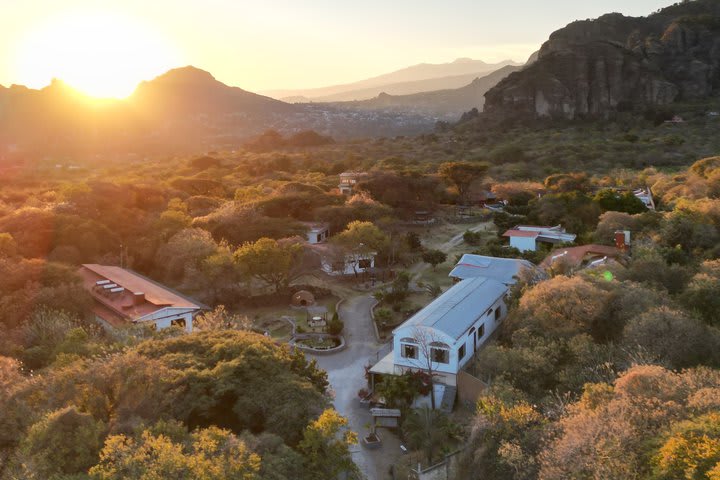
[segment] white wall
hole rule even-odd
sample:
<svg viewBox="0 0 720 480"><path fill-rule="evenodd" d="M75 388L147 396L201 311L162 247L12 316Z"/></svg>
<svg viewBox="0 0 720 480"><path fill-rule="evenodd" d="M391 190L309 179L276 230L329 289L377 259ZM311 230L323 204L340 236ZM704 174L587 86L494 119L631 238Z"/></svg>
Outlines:
<svg viewBox="0 0 720 480"><path fill-rule="evenodd" d="M516 248L522 252L527 251L536 251L536 237L510 237L510 246Z"/></svg>
<svg viewBox="0 0 720 480"><path fill-rule="evenodd" d="M167 307L145 316L138 319L138 322L154 323L158 330L170 327L172 324L173 320L184 319L185 321L185 328L187 332L192 332L193 326L193 318L195 313L199 312L199 309L194 309L171 307Z"/></svg>
<svg viewBox="0 0 720 480"><path fill-rule="evenodd" d="M452 339L440 332L434 331L427 336L434 337L432 341L440 341L450 346L449 364L433 363L433 370L454 375L465 366L482 347L507 315L507 308L503 295L495 301L490 309L483 312L458 339ZM422 348L418 348L418 358L414 360L402 357L402 338L413 338L416 334L416 327L412 325L398 327L393 338L393 361L396 367L415 369L426 369L427 361L422 352ZM474 339L482 324L484 327L484 334L479 338ZM465 344L465 354L463 358L459 359L459 349ZM498 320L495 319L495 312L499 308L501 313ZM474 329L473 335L469 333Z"/></svg>
<svg viewBox="0 0 720 480"><path fill-rule="evenodd" d="M328 229L320 230L313 230L309 231L306 235L307 240L309 244L316 244L324 242L328 237Z"/></svg>
<svg viewBox="0 0 720 480"><path fill-rule="evenodd" d="M344 269L340 270L333 270L333 261L329 258L322 258L321 263L321 267L324 272L330 275L353 275L356 273L363 273L369 268L375 268L375 255L357 255L347 255L345 260ZM357 263L361 260L369 260L370 264L371 265L367 268L360 268Z"/></svg>

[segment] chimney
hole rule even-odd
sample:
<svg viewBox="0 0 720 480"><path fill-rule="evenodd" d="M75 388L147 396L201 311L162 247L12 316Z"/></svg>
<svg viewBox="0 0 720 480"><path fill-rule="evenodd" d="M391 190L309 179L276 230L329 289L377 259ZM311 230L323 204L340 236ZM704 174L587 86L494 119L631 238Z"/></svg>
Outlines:
<svg viewBox="0 0 720 480"><path fill-rule="evenodd" d="M616 231L614 235L616 247L623 252L627 251L630 244L630 231Z"/></svg>
<svg viewBox="0 0 720 480"><path fill-rule="evenodd" d="M145 294L142 292L135 292L133 295L133 304L135 305L139 305L145 302Z"/></svg>

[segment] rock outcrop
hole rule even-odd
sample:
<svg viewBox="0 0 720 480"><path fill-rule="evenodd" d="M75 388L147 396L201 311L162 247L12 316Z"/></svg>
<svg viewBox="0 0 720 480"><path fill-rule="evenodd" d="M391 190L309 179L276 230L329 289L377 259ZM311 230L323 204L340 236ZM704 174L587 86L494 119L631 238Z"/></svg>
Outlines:
<svg viewBox="0 0 720 480"><path fill-rule="evenodd" d="M695 0L671 6L647 17L626 17L620 14L608 14L594 20L579 21L553 33L540 50L538 60L521 71L512 74L486 93L485 111L490 114L569 118L608 117L619 111L638 110L669 104L676 101L700 99L720 93L720 0Z"/></svg>

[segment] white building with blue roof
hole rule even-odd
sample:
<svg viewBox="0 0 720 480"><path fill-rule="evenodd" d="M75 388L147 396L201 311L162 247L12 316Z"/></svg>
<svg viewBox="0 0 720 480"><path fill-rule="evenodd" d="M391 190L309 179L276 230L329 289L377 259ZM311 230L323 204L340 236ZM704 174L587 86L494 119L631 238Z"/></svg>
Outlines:
<svg viewBox="0 0 720 480"><path fill-rule="evenodd" d="M477 277L461 281L454 285L434 301L416 314L393 331L393 348L392 357L394 374L402 374L407 370L422 369L427 370L431 366L437 381L453 386L457 374L487 340L507 315L506 296L508 292L507 286L493 279L482 277Z"/></svg>

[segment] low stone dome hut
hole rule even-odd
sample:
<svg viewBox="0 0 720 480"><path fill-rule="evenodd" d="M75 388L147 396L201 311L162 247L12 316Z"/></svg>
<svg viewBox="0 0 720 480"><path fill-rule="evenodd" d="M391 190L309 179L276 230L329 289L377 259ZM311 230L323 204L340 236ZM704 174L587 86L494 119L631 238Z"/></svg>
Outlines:
<svg viewBox="0 0 720 480"><path fill-rule="evenodd" d="M306 290L301 290L293 294L291 301L291 305L295 307L306 307L311 306L315 304L315 299L314 295L310 292Z"/></svg>

